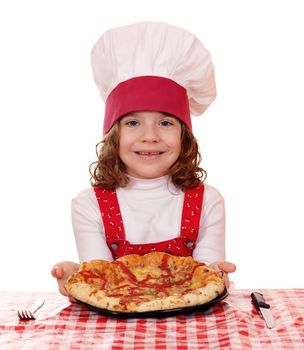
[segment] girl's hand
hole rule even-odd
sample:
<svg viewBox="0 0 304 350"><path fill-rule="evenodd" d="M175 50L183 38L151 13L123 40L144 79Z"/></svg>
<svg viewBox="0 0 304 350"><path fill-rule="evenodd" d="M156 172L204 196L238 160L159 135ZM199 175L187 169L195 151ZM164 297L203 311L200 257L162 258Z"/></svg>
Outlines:
<svg viewBox="0 0 304 350"><path fill-rule="evenodd" d="M213 269L216 272L221 272L223 273L223 277L226 287L229 288L230 284L229 278L228 277L228 273L231 273L235 271L236 269L236 265L232 263L228 262L218 262L218 261L209 265L209 267Z"/></svg>
<svg viewBox="0 0 304 350"><path fill-rule="evenodd" d="M70 296L66 290L64 286L66 283L69 276L78 271L79 267L79 264L69 261L64 261L54 265L51 272L52 276L57 279L58 287L59 290L62 295L67 296L69 297L70 301L75 301L75 299Z"/></svg>

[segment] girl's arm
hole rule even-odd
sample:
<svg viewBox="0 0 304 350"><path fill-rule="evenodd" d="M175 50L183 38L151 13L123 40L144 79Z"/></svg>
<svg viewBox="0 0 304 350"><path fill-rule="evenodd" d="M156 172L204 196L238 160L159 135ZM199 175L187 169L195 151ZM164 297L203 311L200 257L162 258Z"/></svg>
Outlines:
<svg viewBox="0 0 304 350"><path fill-rule="evenodd" d="M92 196L93 188L89 188L81 193L73 199L71 206L71 213L74 235L79 257L79 261L88 261L98 259L112 261L113 259L111 252L106 243L103 223L97 201L94 193Z"/></svg>
<svg viewBox="0 0 304 350"><path fill-rule="evenodd" d="M216 189L208 185L205 185L205 190L199 232L195 248L193 252L193 258L206 264L210 264L216 261L225 261L225 206L224 199Z"/></svg>
<svg viewBox="0 0 304 350"><path fill-rule="evenodd" d="M222 261L224 262L214 262L208 266L212 267L211 268L217 272L222 272L226 287L229 288L230 284L229 278L228 277L228 273L230 273L235 272L236 268L236 265L230 262L226 262Z"/></svg>
<svg viewBox="0 0 304 350"><path fill-rule="evenodd" d="M223 276L227 287L229 287L230 281L229 283L228 273L233 273L236 269L236 265L225 261L225 206L224 199L218 191L211 186L205 185L205 195L203 209L200 224L201 224L198 237L197 243L193 253L194 258L207 264L217 272L223 272Z"/></svg>
<svg viewBox="0 0 304 350"><path fill-rule="evenodd" d="M64 287L66 283L69 276L78 271L79 267L79 265L80 264L69 261L62 261L64 262L60 262L53 266L51 273L53 277L57 279L58 286L59 292L65 296L69 296L67 292Z"/></svg>
<svg viewBox="0 0 304 350"><path fill-rule="evenodd" d="M96 199L90 195L89 191L93 190L91 188L80 193L72 202L72 223L79 257L79 261L88 261L96 259L113 260L112 255L105 241L103 231L103 226L101 216L97 202L95 203L92 199ZM54 265L51 272L52 276L57 279L58 287L60 293L66 296L69 296L64 286L69 276L79 270L79 264L71 261L63 261Z"/></svg>

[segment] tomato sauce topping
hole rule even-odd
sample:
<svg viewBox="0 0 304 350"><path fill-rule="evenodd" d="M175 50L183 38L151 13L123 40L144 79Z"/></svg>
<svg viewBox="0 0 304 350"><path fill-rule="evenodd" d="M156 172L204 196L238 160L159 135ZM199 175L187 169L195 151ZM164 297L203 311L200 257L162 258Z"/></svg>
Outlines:
<svg viewBox="0 0 304 350"><path fill-rule="evenodd" d="M164 254L160 267L160 269L166 273L161 275L157 279L148 274L143 280L139 281L136 277L124 263L116 260L114 263L118 266L127 277L131 284L124 284L107 291L107 296L112 297L123 297L120 301L123 304L127 303L131 301L136 303L144 299L148 301L147 295L157 295L162 294L168 296L171 294L169 289L175 286L180 286L182 289L182 285L186 284L182 293L183 295L192 290L190 285L186 283L192 280L195 269L206 264L202 263L197 263L192 269L192 271L188 271L179 281L177 278L178 274L172 271L168 263L169 256ZM149 287L149 291L144 290ZM155 291L155 293L151 292Z"/></svg>
<svg viewBox="0 0 304 350"><path fill-rule="evenodd" d="M90 271L86 271L84 270L85 271L80 271L79 273L83 278L86 283L91 284L89 283L93 280L98 280L98 283L99 289L104 289L106 284L106 280L104 276Z"/></svg>

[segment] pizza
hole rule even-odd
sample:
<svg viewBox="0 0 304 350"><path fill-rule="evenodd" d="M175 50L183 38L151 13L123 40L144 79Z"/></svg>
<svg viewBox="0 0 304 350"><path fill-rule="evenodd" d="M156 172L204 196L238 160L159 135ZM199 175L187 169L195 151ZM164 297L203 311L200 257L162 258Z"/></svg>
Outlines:
<svg viewBox="0 0 304 350"><path fill-rule="evenodd" d="M153 252L143 255L133 254L121 257L114 261L95 260L81 263L78 271L69 277L65 287L69 294L78 300L101 309L120 312L141 312L173 309L205 304L223 293L226 288L223 279L214 271L203 263L197 261L190 257L179 257L160 252Z"/></svg>

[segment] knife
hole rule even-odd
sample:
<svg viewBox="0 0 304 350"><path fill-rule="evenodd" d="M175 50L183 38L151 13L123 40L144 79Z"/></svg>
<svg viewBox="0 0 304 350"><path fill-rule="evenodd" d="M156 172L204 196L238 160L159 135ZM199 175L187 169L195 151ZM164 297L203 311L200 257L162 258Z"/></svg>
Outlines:
<svg viewBox="0 0 304 350"><path fill-rule="evenodd" d="M252 300L257 309L260 311L265 321L267 328L271 329L274 328L275 324L275 321L272 314L270 310L270 305L266 303L262 293L256 292L252 292L251 295Z"/></svg>

